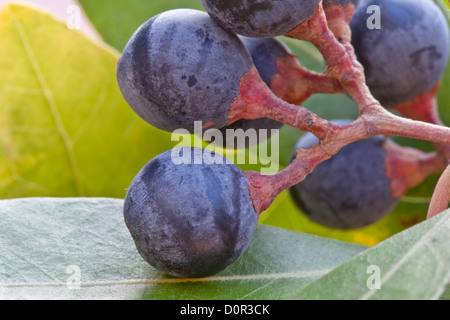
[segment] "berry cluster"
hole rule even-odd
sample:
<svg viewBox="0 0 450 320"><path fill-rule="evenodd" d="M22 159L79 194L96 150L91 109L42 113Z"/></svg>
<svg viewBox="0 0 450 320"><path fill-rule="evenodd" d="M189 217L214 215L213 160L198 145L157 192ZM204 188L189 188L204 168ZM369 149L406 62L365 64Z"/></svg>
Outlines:
<svg viewBox="0 0 450 320"><path fill-rule="evenodd" d="M138 29L125 47L117 68L117 79L123 95L133 110L148 123L162 130L171 131L183 128L194 134L194 122L201 121L203 130L225 130L229 128L277 128L287 125L307 132L296 145L290 164L278 173L271 175L242 170L215 152L196 148L179 148L167 151L151 160L132 181L125 198L124 218L139 252L148 263L165 273L180 277L203 277L215 274L231 265L244 253L251 241L259 216L283 190L289 189L295 202L311 220L333 228L350 229L366 226L384 217L410 188L420 183L431 173L444 171L450 156L450 129L439 120L435 96L449 56L449 34L447 21L432 0L286 0L200 0L206 12L189 9L170 10L154 16ZM357 104L360 114L356 120L324 120L300 104L316 93L334 94L347 93ZM326 64L323 74L306 69L277 37L282 35L311 42L322 54ZM395 144L387 135L395 135L430 141L437 147L435 152L427 153ZM368 28L366 9L376 5L381 16L382 29ZM224 147L234 146L232 141L222 141Z"/></svg>

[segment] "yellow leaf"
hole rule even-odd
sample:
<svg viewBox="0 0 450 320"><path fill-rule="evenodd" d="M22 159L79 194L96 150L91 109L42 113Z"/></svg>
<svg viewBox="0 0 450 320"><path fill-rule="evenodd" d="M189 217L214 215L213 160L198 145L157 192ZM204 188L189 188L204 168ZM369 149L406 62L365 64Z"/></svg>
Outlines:
<svg viewBox="0 0 450 320"><path fill-rule="evenodd" d="M116 82L116 69L119 53L102 43L96 43L77 30L70 30L66 25L49 14L27 5L9 4L0 12L0 179L0 198L39 196L90 196L123 197L129 184L139 170L153 157L171 147L169 134L156 129L141 120L124 101Z"/></svg>

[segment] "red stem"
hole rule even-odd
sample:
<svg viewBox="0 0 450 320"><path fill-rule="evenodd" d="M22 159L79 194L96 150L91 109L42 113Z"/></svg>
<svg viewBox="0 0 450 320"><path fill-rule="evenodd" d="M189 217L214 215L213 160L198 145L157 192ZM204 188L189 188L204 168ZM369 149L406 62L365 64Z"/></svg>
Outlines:
<svg viewBox="0 0 450 320"><path fill-rule="evenodd" d="M326 72L327 76L338 80L341 85L357 104L360 112L358 119L344 127L339 127L319 117L305 108L292 105L275 96L272 91L265 86L257 73L256 69L242 79L240 90L240 96L232 106L229 116L233 122L241 118L252 119L263 117L271 118L301 130L311 132L319 138L320 142L314 147L297 150L295 158L285 169L274 175L266 176L256 172L249 172L245 173L250 182L249 188L256 211L260 213L269 207L277 195L286 189L302 181L317 165L333 156L343 147L355 141L368 138L377 135L395 135L430 141L440 145L450 145L450 128L446 127L396 116L382 107L378 101L373 98L366 84L363 67L357 60L352 46L345 38L345 28L335 28L334 33L328 27L324 10L320 4L314 15L307 21L292 31L288 35L298 39L310 41L317 47L322 54L328 66ZM424 171L425 175L435 171L442 158L433 155L429 160L418 159L419 163L429 168ZM343 32L344 36L335 37L338 32ZM406 192L403 187L399 193ZM348 15L342 15L348 20L349 20Z"/></svg>
<svg viewBox="0 0 450 320"><path fill-rule="evenodd" d="M404 136L422 140L426 140L445 145L450 145L450 129L442 126L432 125L396 116L385 109L380 104L371 94L369 89L365 82L364 69L357 59L352 46L348 41L339 41L328 27L325 13L320 3L315 13L311 18L289 33L293 37L311 42L319 49L328 65L327 74L331 77L338 79L346 91L353 99L356 103L360 112L360 117L364 117L368 124L368 130L373 134L384 134Z"/></svg>
<svg viewBox="0 0 450 320"><path fill-rule="evenodd" d="M440 83L437 83L430 91L425 93L421 95L411 102L400 104L390 109L398 112L403 116L415 120L417 120L442 126L445 126L439 115L437 99L437 94L440 87ZM435 147L440 153L446 157L446 159L450 160L450 145L440 144L435 143Z"/></svg>
<svg viewBox="0 0 450 320"><path fill-rule="evenodd" d="M240 119L256 119L265 117L273 119L300 130L314 133L320 140L326 136L330 123L324 120L306 108L291 104L277 97L265 84L260 77L257 70L254 66L250 72L242 78L240 86L240 95L232 105L229 112L228 117L232 123Z"/></svg>
<svg viewBox="0 0 450 320"><path fill-rule="evenodd" d="M329 2L323 7L327 20L328 28L332 31L338 41L351 42L351 30L349 24L354 14L355 8L354 4L350 3L344 6L337 4L333 2Z"/></svg>
<svg viewBox="0 0 450 320"><path fill-rule="evenodd" d="M391 108L390 109L399 113L403 116L411 119L416 120L432 123L439 125L444 125L438 113L438 109L437 100L436 96L440 88L440 83L438 83L429 91L419 96L414 100L410 102L399 104Z"/></svg>
<svg viewBox="0 0 450 320"><path fill-rule="evenodd" d="M272 77L270 85L270 88L276 96L290 103L297 105L301 104L314 94L331 94L343 93L345 92L337 79L331 78L324 74L314 72L300 65L297 57L293 55L288 55L285 57L281 57L277 59L277 68L279 72Z"/></svg>
<svg viewBox="0 0 450 320"><path fill-rule="evenodd" d="M404 195L412 188L420 184L431 174L441 172L446 168L446 159L439 152L426 153L414 148L401 146L395 143L392 140L388 139L384 142L384 148L387 152L387 156L385 162L385 169L386 175L391 179L391 189L393 196L400 197Z"/></svg>

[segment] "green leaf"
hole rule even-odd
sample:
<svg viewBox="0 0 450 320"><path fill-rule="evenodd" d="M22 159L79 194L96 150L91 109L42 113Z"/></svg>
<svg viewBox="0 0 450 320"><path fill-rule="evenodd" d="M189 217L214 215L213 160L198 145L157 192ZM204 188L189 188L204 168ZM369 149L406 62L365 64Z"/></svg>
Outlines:
<svg viewBox="0 0 450 320"><path fill-rule="evenodd" d="M92 196L123 197L129 184L139 170L153 157L171 147L170 134L157 130L140 119L125 102L118 87L115 72L119 53L104 44L93 42L81 33L68 27L48 14L24 5L9 4L3 7L0 16L0 198L40 196Z"/></svg>
<svg viewBox="0 0 450 320"><path fill-rule="evenodd" d="M450 280L450 252L447 247L450 242L450 210L406 230L377 245L362 252L324 276L298 291L294 298L303 299L382 299L386 300L407 299L417 300L422 299L438 299L446 290ZM375 283L379 280L378 289ZM447 291L444 297L449 295Z"/></svg>
<svg viewBox="0 0 450 320"><path fill-rule="evenodd" d="M202 279L181 279L165 276L147 264L139 255L123 220L123 200L102 198L26 198L0 201L0 278L0 299L191 299L283 299L290 296L294 291L306 285L366 248L361 246L258 224L253 241L244 256L232 266L218 275Z"/></svg>
<svg viewBox="0 0 450 320"><path fill-rule="evenodd" d="M203 9L199 0L153 0L149 1L145 0L119 0L115 1L101 0L79 0L84 10L102 36L105 41L117 49L121 51L129 40L132 34L137 30L140 25L155 15L164 11L177 8L191 8L201 10Z"/></svg>

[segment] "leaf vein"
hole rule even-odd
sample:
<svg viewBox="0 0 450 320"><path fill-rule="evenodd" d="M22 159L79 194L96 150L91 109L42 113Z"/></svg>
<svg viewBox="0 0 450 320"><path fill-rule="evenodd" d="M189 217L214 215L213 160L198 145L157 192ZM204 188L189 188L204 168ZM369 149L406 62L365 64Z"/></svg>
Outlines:
<svg viewBox="0 0 450 320"><path fill-rule="evenodd" d="M298 278L319 277L326 274L331 270L318 270L314 271L304 271L280 273L264 274L237 275L223 276L214 276L206 278L179 278L157 279L135 279L119 281L100 281L82 282L80 287L110 286L121 285L142 285L165 284L190 283L191 282L205 282L228 281L238 281L265 280L263 279L273 280L287 278ZM27 287L56 287L65 286L67 283L58 281L58 282L26 283L0 283L0 288Z"/></svg>
<svg viewBox="0 0 450 320"><path fill-rule="evenodd" d="M32 47L28 37L21 23L10 7L8 7L10 16L13 20L14 26L19 35L26 53L36 77L40 85L45 98L47 100L50 112L58 132L63 142L72 172L76 189L79 196L83 195L81 180L73 149L73 143L70 138L62 120L55 100L52 92L49 87Z"/></svg>

